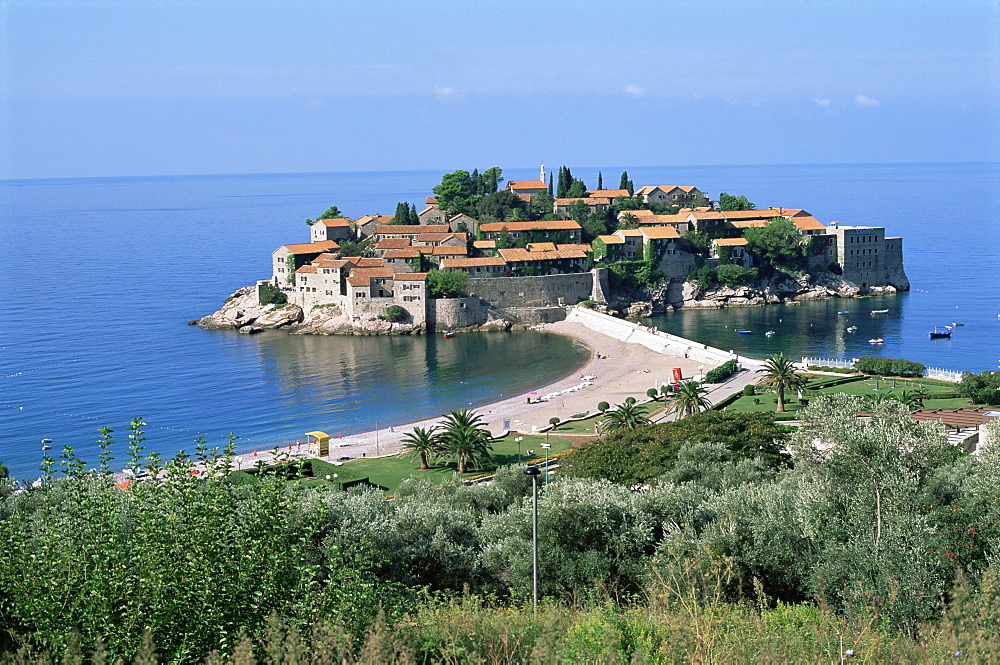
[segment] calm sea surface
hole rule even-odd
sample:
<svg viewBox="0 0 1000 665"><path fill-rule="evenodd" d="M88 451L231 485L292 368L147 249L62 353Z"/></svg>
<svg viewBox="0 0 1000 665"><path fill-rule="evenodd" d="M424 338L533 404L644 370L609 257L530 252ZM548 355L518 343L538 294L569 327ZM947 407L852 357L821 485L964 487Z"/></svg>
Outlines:
<svg viewBox="0 0 1000 665"><path fill-rule="evenodd" d="M421 203L441 173L417 172L202 176L0 181L0 284L8 298L0 313L0 458L18 477L37 476L41 437L52 438L55 451L67 443L92 460L99 426L110 425L124 439L124 425L138 415L149 424L148 448L166 453L192 449L191 439L202 434L215 446L232 430L245 450L290 441L315 428L346 434L412 421L532 389L570 373L586 359L586 350L569 340L542 333L460 335L452 339L294 336L275 331L253 336L186 326L185 321L213 312L237 288L268 276L271 251L281 244L308 241L305 221L336 203L347 215L390 214L399 200ZM667 329L702 342L759 356L781 349L795 355L854 357L873 352L866 339L881 335L887 344L874 352L953 369L994 370L1000 362L998 184L995 164L629 168L636 184L693 184L717 197L719 191L746 195L759 206L805 207L823 222L885 225L891 235L905 236L905 262L914 292L885 298L812 303L793 307L675 313L657 322ZM925 338L934 325L965 321L950 342ZM574 168L574 175L595 186L597 169ZM602 168L607 186L615 185L622 168ZM535 169L511 169L506 178L535 178ZM744 338L732 332L734 326L761 332ZM860 328L852 337L843 331L849 320ZM890 314L870 317L868 310L885 308ZM780 333L768 339L761 334L771 327Z"/></svg>

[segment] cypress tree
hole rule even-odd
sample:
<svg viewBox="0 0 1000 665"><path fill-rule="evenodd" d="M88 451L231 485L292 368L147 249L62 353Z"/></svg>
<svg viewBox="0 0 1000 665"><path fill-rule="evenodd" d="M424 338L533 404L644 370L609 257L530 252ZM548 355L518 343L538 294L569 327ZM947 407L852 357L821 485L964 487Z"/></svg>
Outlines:
<svg viewBox="0 0 1000 665"><path fill-rule="evenodd" d="M629 189L629 183L627 171L623 171L620 180L619 189ZM630 192L631 194L631 189Z"/></svg>
<svg viewBox="0 0 1000 665"><path fill-rule="evenodd" d="M554 194L553 181L553 175L550 171L549 177L548 190L548 194L551 196L555 195Z"/></svg>
<svg viewBox="0 0 1000 665"><path fill-rule="evenodd" d="M410 204L409 224L414 225L419 225L420 221L418 213L415 204Z"/></svg>
<svg viewBox="0 0 1000 665"><path fill-rule="evenodd" d="M602 190L604 189L603 184L603 179L602 174L599 170L597 185L597 190Z"/></svg>
<svg viewBox="0 0 1000 665"><path fill-rule="evenodd" d="M401 202L397 204L394 216L390 224L395 224L404 225L409 223L409 205L405 202Z"/></svg>
<svg viewBox="0 0 1000 665"><path fill-rule="evenodd" d="M478 169L474 169L470 177L472 185L473 194L479 195L484 193L483 190L483 182L481 177L478 171Z"/></svg>

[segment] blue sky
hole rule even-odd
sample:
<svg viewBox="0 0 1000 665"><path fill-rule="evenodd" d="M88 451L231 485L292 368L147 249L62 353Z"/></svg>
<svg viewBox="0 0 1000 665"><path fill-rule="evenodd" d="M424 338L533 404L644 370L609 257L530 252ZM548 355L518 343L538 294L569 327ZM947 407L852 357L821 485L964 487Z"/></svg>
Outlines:
<svg viewBox="0 0 1000 665"><path fill-rule="evenodd" d="M571 166L876 162L997 161L1000 154L1000 11L995 0L776 0L596 1L267 1L177 0L166 2L3 0L0 4L0 178L219 173L431 169L567 164Z"/></svg>

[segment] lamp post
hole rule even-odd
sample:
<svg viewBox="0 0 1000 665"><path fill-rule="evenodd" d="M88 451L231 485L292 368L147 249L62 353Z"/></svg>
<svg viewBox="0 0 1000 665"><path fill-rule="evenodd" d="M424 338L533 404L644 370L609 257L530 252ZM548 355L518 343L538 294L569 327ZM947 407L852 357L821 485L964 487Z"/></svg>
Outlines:
<svg viewBox="0 0 1000 665"><path fill-rule="evenodd" d="M545 450L545 476L544 481L547 488L549 472L548 453L549 448L551 447L549 443L543 443L539 445Z"/></svg>
<svg viewBox="0 0 1000 665"><path fill-rule="evenodd" d="M521 443L523 439L523 437L515 437L515 442L517 443L518 451L518 461L519 465L522 461L521 452Z"/></svg>
<svg viewBox="0 0 1000 665"><path fill-rule="evenodd" d="M537 479L540 472L536 466L527 466L522 473L531 477L533 490L532 495L532 546L533 568L533 605L534 613L537 614L538 594L538 524L537 497Z"/></svg>

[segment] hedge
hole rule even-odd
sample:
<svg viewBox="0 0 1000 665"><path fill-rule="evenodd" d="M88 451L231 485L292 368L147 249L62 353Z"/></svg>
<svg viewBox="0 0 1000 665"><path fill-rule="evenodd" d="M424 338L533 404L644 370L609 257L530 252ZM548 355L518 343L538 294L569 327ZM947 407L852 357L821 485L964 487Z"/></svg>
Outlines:
<svg viewBox="0 0 1000 665"><path fill-rule="evenodd" d="M717 383L731 376L736 370L738 365L736 359L732 359L706 373L705 378L705 383Z"/></svg>
<svg viewBox="0 0 1000 665"><path fill-rule="evenodd" d="M866 357L857 360L854 364L855 370L875 375L888 376L914 377L921 376L926 372L926 365L902 359Z"/></svg>

